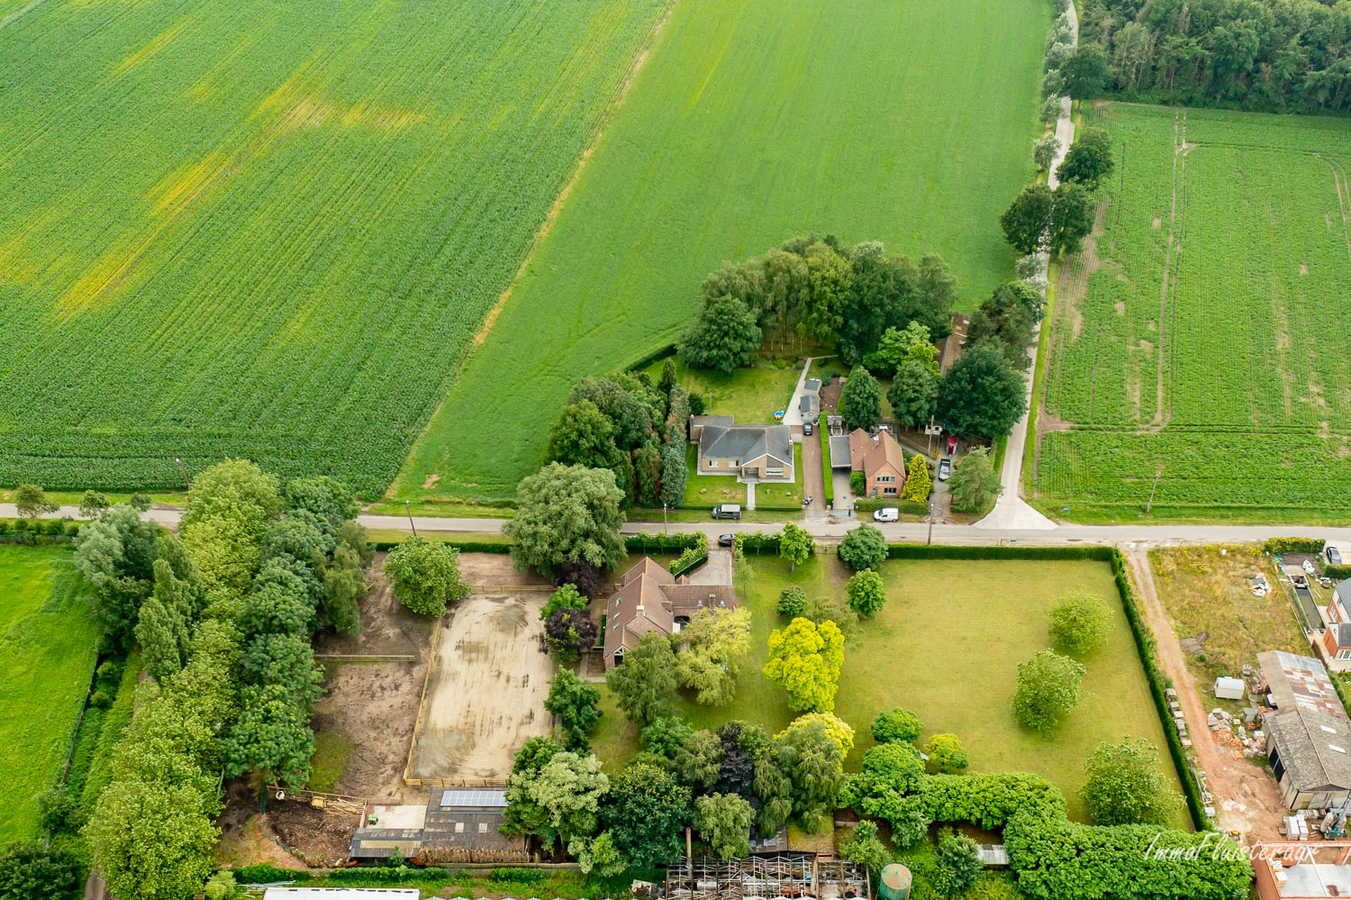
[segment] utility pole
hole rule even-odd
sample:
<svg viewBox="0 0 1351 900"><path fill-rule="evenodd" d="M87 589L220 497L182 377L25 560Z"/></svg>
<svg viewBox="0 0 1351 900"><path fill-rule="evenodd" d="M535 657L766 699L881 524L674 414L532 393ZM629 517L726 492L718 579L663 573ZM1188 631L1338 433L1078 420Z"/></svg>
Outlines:
<svg viewBox="0 0 1351 900"><path fill-rule="evenodd" d="M931 495L928 512L928 536L926 541L926 545L932 545L933 514L934 512L934 497Z"/></svg>
<svg viewBox="0 0 1351 900"><path fill-rule="evenodd" d="M668 504L664 502L663 505L663 514L664 534L669 535L669 525L667 517Z"/></svg>
<svg viewBox="0 0 1351 900"><path fill-rule="evenodd" d="M412 532L413 536L417 537L416 529L413 517L411 515L411 501L408 499L405 500L406 507L406 511Z"/></svg>
<svg viewBox="0 0 1351 900"><path fill-rule="evenodd" d="M1151 489L1151 493L1146 508L1146 514L1148 515L1152 508L1152 502L1154 498L1156 489L1163 470L1162 466L1157 472Z"/></svg>
<svg viewBox="0 0 1351 900"><path fill-rule="evenodd" d="M176 457L175 462L179 467L185 481L185 487L189 490L191 489L189 476L186 467L181 458Z"/></svg>

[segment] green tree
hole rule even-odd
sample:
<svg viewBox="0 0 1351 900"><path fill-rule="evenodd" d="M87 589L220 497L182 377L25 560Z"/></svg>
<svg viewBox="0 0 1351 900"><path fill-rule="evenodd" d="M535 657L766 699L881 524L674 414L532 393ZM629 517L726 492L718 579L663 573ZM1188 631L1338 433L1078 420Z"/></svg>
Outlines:
<svg viewBox="0 0 1351 900"><path fill-rule="evenodd" d="M886 540L881 531L874 526L862 524L848 532L838 548L838 554L842 563L856 571L863 569L876 569L887 559L888 551Z"/></svg>
<svg viewBox="0 0 1351 900"><path fill-rule="evenodd" d="M615 484L613 473L604 469L589 469L578 466L567 467L553 463L521 481L518 491L517 515L502 529L512 540L511 555L518 569L532 568L551 574L564 563L582 560L597 568L614 569L623 563L627 553L619 532L624 520L620 507L624 494Z"/></svg>
<svg viewBox="0 0 1351 900"><path fill-rule="evenodd" d="M729 374L737 368L749 364L751 357L763 342L763 334L756 320L756 314L741 301L730 295L705 301L694 325L684 334L678 345L679 356L688 366L714 369Z"/></svg>
<svg viewBox="0 0 1351 900"><path fill-rule="evenodd" d="M336 548L331 559L322 571L323 593L322 607L325 621L338 633L348 635L356 634L360 627L359 601L369 593L366 568L359 551L346 543L340 543Z"/></svg>
<svg viewBox="0 0 1351 900"><path fill-rule="evenodd" d="M874 881L879 878L882 869L893 861L893 856L882 841L877 837L878 827L874 822L863 820L855 827L852 834L841 846L841 859L866 867Z"/></svg>
<svg viewBox="0 0 1351 900"><path fill-rule="evenodd" d="M853 275L851 261L827 243L817 242L805 250L804 257L807 264L810 301L806 316L800 324L799 337L810 337L822 345L834 345L838 340Z"/></svg>
<svg viewBox="0 0 1351 900"><path fill-rule="evenodd" d="M741 663L750 649L750 635L751 617L749 609L706 609L698 610L680 634L679 640L687 646L675 658L677 680L682 687L695 692L695 701L702 705L725 705L734 699Z"/></svg>
<svg viewBox="0 0 1351 900"><path fill-rule="evenodd" d="M829 739L835 743L838 748L841 761L848 756L854 747L855 735L854 729L841 719L830 712L815 712L802 715L793 720L785 730L775 737L783 737L796 730L821 728Z"/></svg>
<svg viewBox="0 0 1351 900"><path fill-rule="evenodd" d="M871 569L863 569L856 572L849 580L846 587L847 603L862 618L872 618L885 604L886 598L882 575Z"/></svg>
<svg viewBox="0 0 1351 900"><path fill-rule="evenodd" d="M867 369L861 366L855 366L844 383L839 402L839 411L848 430L858 429L873 430L880 422L882 393L880 385Z"/></svg>
<svg viewBox="0 0 1351 900"><path fill-rule="evenodd" d="M552 593L540 612L540 621L546 621L560 610L570 609L585 610L588 604L587 598L580 593L575 585L566 582L560 586Z"/></svg>
<svg viewBox="0 0 1351 900"><path fill-rule="evenodd" d="M684 435L683 428L679 437L667 444L662 453L662 472L660 498L662 504L671 508L678 508L683 505L688 472Z"/></svg>
<svg viewBox="0 0 1351 900"><path fill-rule="evenodd" d="M504 822L500 829L503 834L510 836L543 835L547 826L547 813L531 796L530 788L545 765L556 755L563 752L563 748L550 737L537 736L526 741L516 754L505 792L507 804L504 814Z"/></svg>
<svg viewBox="0 0 1351 900"><path fill-rule="evenodd" d="M869 371L889 375L895 374L904 362L911 361L919 364L934 374L938 375L937 349L932 342L929 329L919 321L912 321L904 329L888 328L880 339L876 350L868 354L864 361Z"/></svg>
<svg viewBox="0 0 1351 900"><path fill-rule="evenodd" d="M693 826L700 839L709 845L710 850L715 857L724 860L745 857L750 853L749 839L755 813L747 800L735 794L715 793L697 798L694 802Z"/></svg>
<svg viewBox="0 0 1351 900"><path fill-rule="evenodd" d="M1020 254L1030 254L1036 252L1050 223L1054 205L1053 191L1044 184L1031 184L1025 188L1002 215L1000 221L1009 244Z"/></svg>
<svg viewBox="0 0 1351 900"><path fill-rule="evenodd" d="M598 630L596 624L584 610L574 609L559 609L554 612L545 624L544 636L547 648L557 663L569 664L577 660L581 654L595 645Z"/></svg>
<svg viewBox="0 0 1351 900"><path fill-rule="evenodd" d="M459 551L449 545L414 536L398 545L386 558L384 570L393 585L395 598L415 613L436 617L444 615L450 603L468 596L469 588L462 580L459 569Z"/></svg>
<svg viewBox="0 0 1351 900"><path fill-rule="evenodd" d="M79 516L84 519L97 519L112 506L106 496L102 493L90 490L84 493L79 504Z"/></svg>
<svg viewBox="0 0 1351 900"><path fill-rule="evenodd" d="M1060 143L1054 134L1049 134L1035 140L1033 155L1035 164L1038 170L1044 172L1049 171L1054 159L1060 148Z"/></svg>
<svg viewBox="0 0 1351 900"><path fill-rule="evenodd" d="M135 633L142 650L146 671L160 683L180 671L185 661L182 655L181 638L187 631L177 610L167 608L157 597L153 595L142 604Z"/></svg>
<svg viewBox="0 0 1351 900"><path fill-rule="evenodd" d="M1053 208L1049 225L1051 254L1062 257L1080 250L1084 240L1092 231L1095 213L1095 205L1091 196L1083 186L1073 182L1064 182L1055 191Z"/></svg>
<svg viewBox="0 0 1351 900"><path fill-rule="evenodd" d="M809 600L801 616L819 625L828 621L833 622L847 642L856 639L861 632L857 612L848 605L846 599L832 594L823 594Z"/></svg>
<svg viewBox="0 0 1351 900"><path fill-rule="evenodd" d="M1103 826L1140 824L1167 825L1176 809L1176 799L1161 768L1157 748L1148 741L1125 739L1118 744L1102 743L1090 756L1085 766L1087 778L1079 794L1094 823Z"/></svg>
<svg viewBox="0 0 1351 900"><path fill-rule="evenodd" d="M100 871L114 896L142 900L181 900L198 892L215 865L211 855L218 837L203 795L188 784L152 783L136 780L115 780L102 792L84 834L89 844L93 866Z"/></svg>
<svg viewBox="0 0 1351 900"><path fill-rule="evenodd" d="M788 523L784 525L780 540L780 557L790 562L790 571L795 570L797 565L805 563L811 556L814 550L814 540L810 533L792 523Z"/></svg>
<svg viewBox="0 0 1351 900"><path fill-rule="evenodd" d="M1092 190L1113 173L1114 164L1109 137L1105 129L1089 126L1077 132L1075 140L1058 169L1058 175L1062 182L1074 181L1082 184Z"/></svg>
<svg viewBox="0 0 1351 900"><path fill-rule="evenodd" d="M277 479L249 461L232 459L214 465L197 474L193 480L185 511L180 523L180 529L190 529L194 524L211 519L228 519L241 523L243 530L254 541L260 540L268 522L280 514L284 506Z"/></svg>
<svg viewBox="0 0 1351 900"><path fill-rule="evenodd" d="M654 389L643 385L631 376L626 374L610 378L586 377L581 380L568 400L568 407L590 401L605 418L612 423L614 440L619 450L627 452L638 449L651 433L654 413L661 413L661 398L657 397Z"/></svg>
<svg viewBox="0 0 1351 900"><path fill-rule="evenodd" d="M524 780L523 790L543 814L541 830L536 832L548 846L560 840L566 843L577 837L588 837L596 833L602 798L610 788L610 779L602 772L600 761L593 755L584 756L565 751L555 753L530 777ZM509 790L516 776L514 772L507 782Z"/></svg>
<svg viewBox="0 0 1351 900"><path fill-rule="evenodd" d="M44 847L39 841L8 843L0 847L0 900L73 900L81 896L84 881L81 861L69 845L53 843L50 847Z"/></svg>
<svg viewBox="0 0 1351 900"><path fill-rule="evenodd" d="M979 849L974 840L964 835L948 834L939 843L934 885L946 896L955 897L963 895L975 885L985 867L979 855Z"/></svg>
<svg viewBox="0 0 1351 900"><path fill-rule="evenodd" d="M990 346L999 350L1019 371L1025 371L1031 364L1029 351L1034 341L1036 325L1042 316L1043 302L1040 294L1027 285L1019 282L1008 282L997 287L990 297L986 299L972 316L966 346L968 351L979 346Z"/></svg>
<svg viewBox="0 0 1351 900"><path fill-rule="evenodd" d="M576 837L568 843L568 852L577 862L581 872L603 878L613 878L623 873L629 866L615 844L613 833L604 830L594 838Z"/></svg>
<svg viewBox="0 0 1351 900"><path fill-rule="evenodd" d="M241 706L238 719L220 745L227 759L225 770L227 777L236 777L254 771L261 772L266 780L280 779L293 789L301 789L307 784L310 773L310 762L314 752L314 736L310 723L310 708L285 685L274 683L246 685L240 691Z"/></svg>
<svg viewBox="0 0 1351 900"><path fill-rule="evenodd" d="M697 730L690 733L671 758L670 770L691 790L701 792L715 784L719 775L724 754L723 744L716 734L707 730Z"/></svg>
<svg viewBox="0 0 1351 900"><path fill-rule="evenodd" d="M48 500L44 490L39 486L28 483L19 485L14 492L12 498L19 516L33 522L43 515L56 512L58 508Z"/></svg>
<svg viewBox="0 0 1351 900"><path fill-rule="evenodd" d="M952 497L952 510L960 512L978 512L986 510L1002 491L1001 479L995 471L987 448L979 448L960 457L954 465L952 475L949 480L949 490Z"/></svg>
<svg viewBox="0 0 1351 900"><path fill-rule="evenodd" d="M938 421L951 433L971 437L999 438L1008 435L1025 411L1026 383L1023 377L999 350L986 346L977 346L968 350L954 364L943 381L937 412Z"/></svg>
<svg viewBox="0 0 1351 900"><path fill-rule="evenodd" d="M660 377L657 386L660 392L664 395L669 397L672 391L677 385L677 376L675 362L675 358L668 356L663 363Z"/></svg>
<svg viewBox="0 0 1351 900"><path fill-rule="evenodd" d="M668 637L657 632L648 632L641 637L637 646L625 654L621 663L607 673L607 685L616 694L618 706L630 721L643 727L669 714L675 699L677 685L675 659Z"/></svg>
<svg viewBox="0 0 1351 900"><path fill-rule="evenodd" d="M778 768L788 778L792 813L800 818L809 831L816 832L829 821L829 812L835 808L844 779L842 770L843 762L839 746L820 722L811 722L803 727L793 728L774 738L763 754L767 764ZM761 772L757 765L756 780L760 782Z"/></svg>
<svg viewBox="0 0 1351 900"><path fill-rule="evenodd" d="M577 465L595 469L615 469L619 464L621 453L615 442L616 426L589 400L582 400L564 407L550 434L546 455L548 460L567 466Z"/></svg>
<svg viewBox="0 0 1351 900"><path fill-rule="evenodd" d="M923 731L923 724L914 713L908 710L897 708L879 714L874 720L871 726L871 732L875 741L880 744L893 743L913 743Z"/></svg>
<svg viewBox="0 0 1351 900"><path fill-rule="evenodd" d="M908 359L901 362L887 394L895 421L904 427L917 428L927 424L936 413L941 381L939 375L929 366L918 360Z"/></svg>
<svg viewBox="0 0 1351 900"><path fill-rule="evenodd" d="M785 629L774 629L769 638L769 658L763 670L765 676L788 691L790 708L799 711L831 711L843 662L844 637L836 625L829 621L818 624L804 618L795 618Z"/></svg>
<svg viewBox="0 0 1351 900"><path fill-rule="evenodd" d="M907 463L907 477L900 496L902 500L922 503L928 501L932 488L932 479L926 459L918 454L914 454Z"/></svg>
<svg viewBox="0 0 1351 900"><path fill-rule="evenodd" d="M651 508L660 504L660 489L663 466L662 454L660 444L654 439L649 439L634 453L634 462L637 481L637 496L634 501L641 506Z"/></svg>
<svg viewBox="0 0 1351 900"><path fill-rule="evenodd" d="M1053 646L1058 651L1071 656L1085 656L1105 645L1108 639L1112 625L1112 615L1107 603L1098 595L1086 592L1073 592L1061 598L1051 612L1050 637Z"/></svg>
<svg viewBox="0 0 1351 900"><path fill-rule="evenodd" d="M792 619L803 615L807 606L807 595L801 587L796 585L788 585L782 589L775 609L779 615Z"/></svg>
<svg viewBox="0 0 1351 900"><path fill-rule="evenodd" d="M929 765L935 772L947 774L958 773L969 766L969 757L967 752L962 746L957 736L953 734L935 734L924 743L924 754L929 757Z"/></svg>
<svg viewBox="0 0 1351 900"><path fill-rule="evenodd" d="M1094 41L1086 40L1078 44L1065 60L1060 69L1063 93L1077 100L1087 101L1101 97L1106 90L1110 79L1110 68L1107 56L1101 45Z"/></svg>
<svg viewBox="0 0 1351 900"><path fill-rule="evenodd" d="M583 750L589 746L589 737L602 715L599 707L601 696L598 688L567 669L560 669L550 682L550 692L544 707L551 714L559 717L568 749Z"/></svg>
<svg viewBox="0 0 1351 900"><path fill-rule="evenodd" d="M682 853L683 843L681 831L690 821L691 794L689 789L678 782L673 774L655 764L634 761L613 779L602 816L603 827L613 835L615 846L634 868L651 868L669 863Z"/></svg>
<svg viewBox="0 0 1351 900"><path fill-rule="evenodd" d="M864 472L860 470L851 472L850 479L850 492L856 496L862 496L866 490L866 476Z"/></svg>
<svg viewBox="0 0 1351 900"><path fill-rule="evenodd" d="M1085 673L1084 667L1074 660L1044 649L1018 667L1017 687L1013 701L1014 716L1021 724L1038 732L1047 733L1072 711L1078 700L1081 681Z"/></svg>

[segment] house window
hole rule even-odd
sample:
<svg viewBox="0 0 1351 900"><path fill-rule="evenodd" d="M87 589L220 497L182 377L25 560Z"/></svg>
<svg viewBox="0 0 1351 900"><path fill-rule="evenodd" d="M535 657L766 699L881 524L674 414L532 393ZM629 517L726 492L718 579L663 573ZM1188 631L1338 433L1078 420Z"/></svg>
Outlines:
<svg viewBox="0 0 1351 900"><path fill-rule="evenodd" d="M1337 651L1336 658L1339 660L1351 660L1351 649L1342 649Z"/></svg>
<svg viewBox="0 0 1351 900"><path fill-rule="evenodd" d="M895 478L891 475L879 475L876 480L879 483L890 483L894 482Z"/></svg>
<svg viewBox="0 0 1351 900"><path fill-rule="evenodd" d="M766 467L765 472L767 476L782 476L784 473L784 466L778 466L776 467Z"/></svg>
<svg viewBox="0 0 1351 900"><path fill-rule="evenodd" d="M478 824L478 833L482 835L488 833L488 825L485 821Z"/></svg>
<svg viewBox="0 0 1351 900"><path fill-rule="evenodd" d="M893 497L897 495L897 489L894 487L885 487L882 492L886 496L893 496Z"/></svg>
<svg viewBox="0 0 1351 900"><path fill-rule="evenodd" d="M706 461L706 467L712 469L720 468L720 461L711 459Z"/></svg>

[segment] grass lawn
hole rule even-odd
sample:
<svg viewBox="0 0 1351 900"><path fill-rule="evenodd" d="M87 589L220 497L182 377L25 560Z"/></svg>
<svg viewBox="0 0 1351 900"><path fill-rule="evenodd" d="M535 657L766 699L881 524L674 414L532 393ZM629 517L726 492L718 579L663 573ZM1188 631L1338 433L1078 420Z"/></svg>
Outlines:
<svg viewBox="0 0 1351 900"><path fill-rule="evenodd" d="M876 713L899 705L914 710L926 724L926 733L956 733L970 752L973 769L988 771L1031 771L1047 776L1065 792L1072 817L1082 818L1082 808L1073 793L1083 784L1083 761L1100 742L1140 736L1156 744L1169 776L1176 781L1131 635L1107 565L1089 562L959 561L930 560L885 563L889 603L873 621L863 623L861 636L848 643L835 712L856 729L856 747L846 766L855 770L872 741L867 729ZM1049 610L1061 595L1076 588L1098 592L1113 605L1115 624L1109 645L1084 663L1088 670L1079 706L1054 734L1045 739L1018 726L1011 714L1017 665L1048 646L1046 631ZM739 578L739 595L753 613L752 652L742 672L737 699L728 708L699 708L682 700L681 712L699 727L712 727L736 717L778 730L793 719L782 690L759 674L766 658L768 633L780 623L773 607L783 586L799 583L811 594L842 593L849 573L832 556L818 556L793 572L778 558L753 558ZM612 763L636 752L633 731L610 706L595 739L596 752ZM1185 827L1185 812L1180 804L1177 825Z"/></svg>
<svg viewBox="0 0 1351 900"><path fill-rule="evenodd" d="M1193 638L1205 633L1202 655L1188 655L1188 663L1202 691L1207 693L1215 678L1224 675L1239 677L1243 663L1254 664L1256 653L1267 650L1283 650L1308 655L1309 648L1299 628L1285 586L1278 582L1270 560L1258 549L1247 545L1167 548L1150 552L1159 594L1178 639ZM1264 573L1274 590L1265 597L1254 597L1249 585L1251 577Z"/></svg>
<svg viewBox="0 0 1351 900"><path fill-rule="evenodd" d="M675 360L677 380L687 393L699 393L706 398L706 414L732 415L738 424L772 424L774 413L785 409L794 391L801 372L801 366L776 367L770 358L759 358L753 367L739 368L729 375L718 371L688 368L677 356ZM646 370L654 382L659 380L665 360L655 363Z"/></svg>
<svg viewBox="0 0 1351 900"><path fill-rule="evenodd" d="M473 353L406 461L393 490L397 498L440 494L467 499L506 497L542 459L548 423L581 376L619 370L678 336L693 321L703 279L723 262L751 257L803 232L833 233L846 242L881 239L891 251L915 258L937 251L954 267L962 309L972 309L1011 273L1016 254L1005 243L998 216L1034 173L1029 146L1042 129L1037 120L1043 37L1053 10L1044 0L950 0L944 3L898 3L864 0L785 3L769 0L675 1L644 66L534 255L525 267L481 346ZM482 409L492 409L492 439L484 439Z"/></svg>
<svg viewBox="0 0 1351 900"><path fill-rule="evenodd" d="M71 551L65 548L0 544L0 595L6 599L0 610L0 644L5 662L4 677L0 684L0 743L0 796L4 796L9 807L0 825L0 842L33 837L38 834L36 795L54 784L69 750L77 718L88 691L96 657L95 643L99 632L81 595L83 587L71 563Z"/></svg>
<svg viewBox="0 0 1351 900"><path fill-rule="evenodd" d="M737 503L745 507L747 502L747 486L731 475L702 475L698 473L698 446L692 443L687 446L687 467L688 471L684 504L687 510L706 510L723 503ZM803 492L802 449L800 444L794 443L794 468L795 478L793 484L760 482L756 487L756 511L801 511Z"/></svg>

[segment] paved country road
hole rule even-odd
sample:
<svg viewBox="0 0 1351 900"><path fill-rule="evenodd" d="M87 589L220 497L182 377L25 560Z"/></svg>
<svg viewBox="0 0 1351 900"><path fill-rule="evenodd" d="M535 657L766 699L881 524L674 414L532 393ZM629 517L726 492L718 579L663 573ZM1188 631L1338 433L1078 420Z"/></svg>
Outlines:
<svg viewBox="0 0 1351 900"><path fill-rule="evenodd" d="M1234 543L1259 542L1274 536L1296 536L1351 541L1351 527L1300 526L1178 525L1138 525L1104 526L1062 525L1047 529L993 528L977 525L935 524L932 528L932 543L950 545L990 545L1002 543L1044 546L1070 546L1078 544L1169 543ZM485 518L413 517L413 522L419 531L450 533L497 533L508 520ZM747 523L710 520L698 523L671 523L670 532L701 532L711 536L731 532L773 532L782 526L778 523ZM796 522L820 539L840 538L859 523L860 519L831 517ZM925 542L929 537L929 526L924 523L895 523L877 525L890 542ZM363 515L357 519L369 529L410 531L408 516ZM153 508L145 517L172 528L178 523L182 511L175 508ZM662 523L630 522L622 530L627 534L662 532ZM78 507L66 506L50 516L78 518ZM17 511L13 504L0 504L0 517L17 517Z"/></svg>

